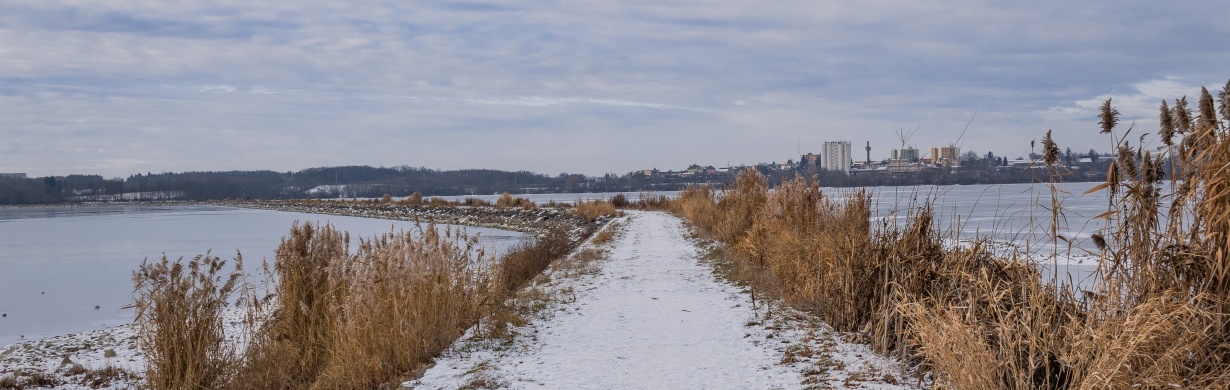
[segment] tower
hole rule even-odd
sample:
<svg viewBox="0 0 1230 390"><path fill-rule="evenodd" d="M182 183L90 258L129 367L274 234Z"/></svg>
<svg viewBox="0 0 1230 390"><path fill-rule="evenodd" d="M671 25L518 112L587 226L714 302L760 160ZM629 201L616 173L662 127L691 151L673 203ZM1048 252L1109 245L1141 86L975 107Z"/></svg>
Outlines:
<svg viewBox="0 0 1230 390"><path fill-rule="evenodd" d="M869 142L868 140L865 148L866 152L866 164L869 166L871 163L870 153L871 149Z"/></svg>

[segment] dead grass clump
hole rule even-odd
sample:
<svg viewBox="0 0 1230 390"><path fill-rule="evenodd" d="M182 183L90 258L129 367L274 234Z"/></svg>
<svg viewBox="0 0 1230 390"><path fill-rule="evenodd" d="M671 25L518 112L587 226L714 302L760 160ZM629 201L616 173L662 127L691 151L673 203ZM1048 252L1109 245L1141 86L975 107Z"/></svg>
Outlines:
<svg viewBox="0 0 1230 390"><path fill-rule="evenodd" d="M667 203L672 211L681 215L702 229L710 232L714 229L718 215L715 204L717 193L710 187L705 185L687 188L679 194L677 198Z"/></svg>
<svg viewBox="0 0 1230 390"><path fill-rule="evenodd" d="M495 204L495 207L503 208L506 207L519 207L528 210L533 210L537 209L536 203L526 198L518 197L514 197L507 192L504 192Z"/></svg>
<svg viewBox="0 0 1230 390"><path fill-rule="evenodd" d="M608 201L615 207L620 209L630 207L631 203L625 194L620 193L613 196Z"/></svg>
<svg viewBox="0 0 1230 390"><path fill-rule="evenodd" d="M137 375L121 368L110 366L101 369L91 370L81 368L79 369L83 375L82 379L82 383L93 388L99 388L111 386L115 386L117 382L138 379ZM80 366L74 366L74 372Z"/></svg>
<svg viewBox="0 0 1230 390"><path fill-rule="evenodd" d="M406 198L401 201L402 204L414 206L421 205L424 203L424 199L420 192L413 192L410 196Z"/></svg>
<svg viewBox="0 0 1230 390"><path fill-rule="evenodd" d="M672 199L664 195L652 195L646 192L642 192L639 197L638 201L629 206L642 210L661 211L670 211L674 205Z"/></svg>
<svg viewBox="0 0 1230 390"><path fill-rule="evenodd" d="M755 222L755 217L761 210L767 200L768 188L766 179L755 170L749 168L738 174L732 188L725 190L716 205L718 218L712 222L712 231L722 242L737 243L748 233Z"/></svg>
<svg viewBox="0 0 1230 390"><path fill-rule="evenodd" d="M498 301L517 290L544 270L556 259L567 255L574 247L565 230L555 229L538 237L535 241L522 243L507 253L496 267L496 288L500 295Z"/></svg>
<svg viewBox="0 0 1230 390"><path fill-rule="evenodd" d="M387 234L368 240L361 240L353 255L347 253L348 237L330 226L296 225L279 248L274 267L278 283L273 310L257 310L274 314L253 340L244 374L236 387L255 388L372 388L395 381L414 370L445 347L480 317L482 303L488 298L490 261L476 245L477 241L446 229L442 234L432 224L418 233Z"/></svg>
<svg viewBox="0 0 1230 390"><path fill-rule="evenodd" d="M578 200L573 211L575 215L584 217L592 220L602 216L611 217L617 216L618 212L613 204L605 200L599 199L587 201Z"/></svg>
<svg viewBox="0 0 1230 390"><path fill-rule="evenodd" d="M497 201L495 205L497 207L510 207L516 205L516 198L512 197L510 193L504 192Z"/></svg>
<svg viewBox="0 0 1230 390"><path fill-rule="evenodd" d="M335 337L336 307L340 299L339 292L333 288L328 271L332 264L348 259L349 236L331 227L296 223L278 247L272 269L266 264L267 280L275 281L271 294L273 307L261 307L266 303L254 299L250 322L266 315L272 316L260 329L247 353L243 376L247 385L264 388L290 386L306 387L327 363Z"/></svg>
<svg viewBox="0 0 1230 390"><path fill-rule="evenodd" d="M918 352L927 358L928 363L938 375L934 381L942 387L946 386L956 389L989 389L1000 388L996 351L987 338L988 331L981 327L971 327L967 321L961 318L961 314L953 310L937 309L925 309L919 306L910 305L904 307L906 316L912 319L910 330L919 346Z"/></svg>
<svg viewBox="0 0 1230 390"><path fill-rule="evenodd" d="M535 285L550 281L550 276L542 274L549 266L558 269L566 269L565 273L580 272L580 268L586 266L587 260L582 260L589 250L568 255L575 247L575 242L571 241L566 231L559 229L554 229L531 242L527 241L516 247L504 256L495 268L494 291L491 300L490 310L480 329L487 338L507 339L513 336L512 329L526 324L529 317L545 307L551 298Z"/></svg>
<svg viewBox="0 0 1230 390"><path fill-rule="evenodd" d="M1121 316L1116 316L1098 324L1089 343L1091 355L1083 368L1086 374L1083 380L1083 388L1129 388L1134 387L1157 388L1226 388L1230 381L1223 363L1221 367L1210 367L1210 357L1216 362L1226 356L1208 348L1217 345L1225 335L1220 333L1219 324L1224 323L1225 318L1217 318L1218 314L1173 295L1167 294L1152 298L1132 308ZM1211 372L1205 370L1216 368Z"/></svg>
<svg viewBox="0 0 1230 390"><path fill-rule="evenodd" d="M453 205L453 203L444 198L440 197L433 197L428 200L428 205L434 207L448 207Z"/></svg>
<svg viewBox="0 0 1230 390"><path fill-rule="evenodd" d="M334 326L336 334L328 361L312 388L371 388L398 380L403 375L417 368L446 347L481 316L481 305L487 300L490 277L487 272L490 260L476 247L477 240L446 230L441 234L432 224L420 234L387 234L371 240L361 240L354 256L333 263L328 270L331 288L338 296Z"/></svg>
<svg viewBox="0 0 1230 390"><path fill-rule="evenodd" d="M242 281L242 257L236 256L233 272L224 272L226 260L201 254L185 264L182 258L172 262L164 256L157 262L144 261L133 277L136 289L135 308L139 344L146 357L146 384L152 389L219 388L229 380L234 371L237 355L232 346L227 343L222 316L231 295L239 288Z"/></svg>
<svg viewBox="0 0 1230 390"><path fill-rule="evenodd" d="M615 231L619 229L619 224L615 223L610 223L605 229L598 231L598 234L595 234L593 239L594 245L606 245L610 242L615 240Z"/></svg>
<svg viewBox="0 0 1230 390"><path fill-rule="evenodd" d="M493 205L486 201L479 198L475 198L469 197L471 198L465 198L461 204L465 206L474 207L488 207Z"/></svg>
<svg viewBox="0 0 1230 390"><path fill-rule="evenodd" d="M6 376L0 377L0 389L12 389L17 390L31 388L54 388L65 383L57 377L39 372L29 372L17 370Z"/></svg>

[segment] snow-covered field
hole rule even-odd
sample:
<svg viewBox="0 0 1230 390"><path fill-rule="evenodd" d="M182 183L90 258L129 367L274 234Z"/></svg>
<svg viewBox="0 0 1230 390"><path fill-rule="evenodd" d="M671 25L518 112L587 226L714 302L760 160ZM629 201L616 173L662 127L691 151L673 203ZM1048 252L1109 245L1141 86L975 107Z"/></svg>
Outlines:
<svg viewBox="0 0 1230 390"><path fill-rule="evenodd" d="M132 320L132 311L120 309L132 301L132 273L145 257L154 260L164 253L170 258L191 257L212 249L213 255L228 259L234 257L237 250L243 254L248 272L255 272L264 258L271 258L280 239L295 221L330 222L340 229L349 231L355 239L385 232L414 228L410 222L270 211L196 206L95 206L61 207L39 207L0 208L0 350L13 343L125 324ZM524 237L522 233L482 228L466 228L470 234L480 234L486 242L501 248L516 243Z"/></svg>
<svg viewBox="0 0 1230 390"><path fill-rule="evenodd" d="M663 213L629 212L619 237L615 239L604 260L598 260L598 272L567 276L553 273L541 279L550 280L534 287L555 298L534 320L515 330L512 339L491 339L473 329L443 354L421 379L405 383L404 387L423 389L496 388L625 389L706 389L803 388L809 386L896 388L911 382L902 379L902 367L894 361L876 356L864 346L845 342L842 336L804 319L802 314L777 308L770 318L763 301L755 308L748 292L719 278L710 266L699 261L700 248L686 237L686 229L679 219Z"/></svg>

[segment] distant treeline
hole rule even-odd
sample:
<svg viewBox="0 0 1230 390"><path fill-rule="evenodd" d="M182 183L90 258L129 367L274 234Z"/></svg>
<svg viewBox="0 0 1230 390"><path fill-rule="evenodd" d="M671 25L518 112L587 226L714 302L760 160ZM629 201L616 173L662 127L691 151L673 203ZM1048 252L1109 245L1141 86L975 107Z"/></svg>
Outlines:
<svg viewBox="0 0 1230 390"><path fill-rule="evenodd" d="M565 173L554 176L524 171L515 172L485 169L445 171L411 167L346 166L307 169L297 172L247 171L164 173L135 174L125 178L106 179L96 175L76 175L34 178L0 177L0 205L97 201L165 200L282 199L357 197L377 198L387 194L398 197L419 193L424 196L484 195L508 192L517 194L542 193L620 192L681 190L691 185L704 184L719 187L730 181L740 169L681 177L668 177L635 173L626 175L609 174L597 178ZM776 169L774 165L764 164L755 167L775 185L798 174L810 178L817 178L825 187L1020 183L1046 179L1041 170L1002 167L977 159L970 159L959 169L933 169L907 173L867 172L848 175L839 172L823 171L812 165L798 165L791 169ZM1073 167L1067 181L1104 180L1107 160Z"/></svg>
<svg viewBox="0 0 1230 390"><path fill-rule="evenodd" d="M116 201L173 199L188 200L324 198L355 197L408 196L416 192L426 196L441 196L510 193L557 193L623 191L647 189L666 190L682 188L686 183L669 184L658 180L621 179L616 175L607 175L601 179L587 178L582 175L564 173L554 176L524 171L515 172L483 169L445 171L411 167L387 167L348 166L305 169L298 172L251 171L160 173L135 174L125 178L106 179L96 175L79 175L33 178L0 177L0 204L29 204L92 201Z"/></svg>

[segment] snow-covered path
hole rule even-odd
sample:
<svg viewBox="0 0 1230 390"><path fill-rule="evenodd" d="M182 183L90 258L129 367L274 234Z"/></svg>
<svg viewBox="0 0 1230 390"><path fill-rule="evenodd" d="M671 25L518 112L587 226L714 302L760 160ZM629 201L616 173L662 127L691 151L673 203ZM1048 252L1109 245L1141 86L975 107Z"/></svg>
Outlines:
<svg viewBox="0 0 1230 390"><path fill-rule="evenodd" d="M697 247L684 237L684 228L678 219L663 213L630 213L622 236L617 238L600 274L578 287L572 311L558 314L548 323L540 324L534 349L510 356L501 356L487 362L509 386L528 388L725 388L739 389L792 387L800 382L800 375L776 364L774 351L754 345L745 325L754 318L748 301L744 303L735 287L716 281L712 270L697 263ZM456 374L462 372L468 361L452 362L445 358L424 376L418 388L449 388L463 384Z"/></svg>
<svg viewBox="0 0 1230 390"><path fill-rule="evenodd" d="M575 297L552 309L552 315L518 330L522 335L513 343L483 342L469 336L454 344L421 378L405 385L412 389L499 388L536 389L803 389L804 372L815 365L782 364L787 342L762 326L746 292L717 278L711 268L698 261L699 249L685 234L684 224L670 214L630 212L597 275L561 281Z"/></svg>
<svg viewBox="0 0 1230 390"><path fill-rule="evenodd" d="M726 282L718 280L711 268L698 261L698 247L684 235L686 230L681 221L665 213L629 212L620 235L614 242L598 274L563 282L575 293L575 300L560 304L549 317L535 322L518 331L524 335L514 342L498 344L462 340L444 353L422 378L405 385L423 389L452 389L463 387L594 389L646 389L650 388L739 389L801 388L805 378L799 365L782 364L786 341L778 339L759 322L747 293Z"/></svg>

